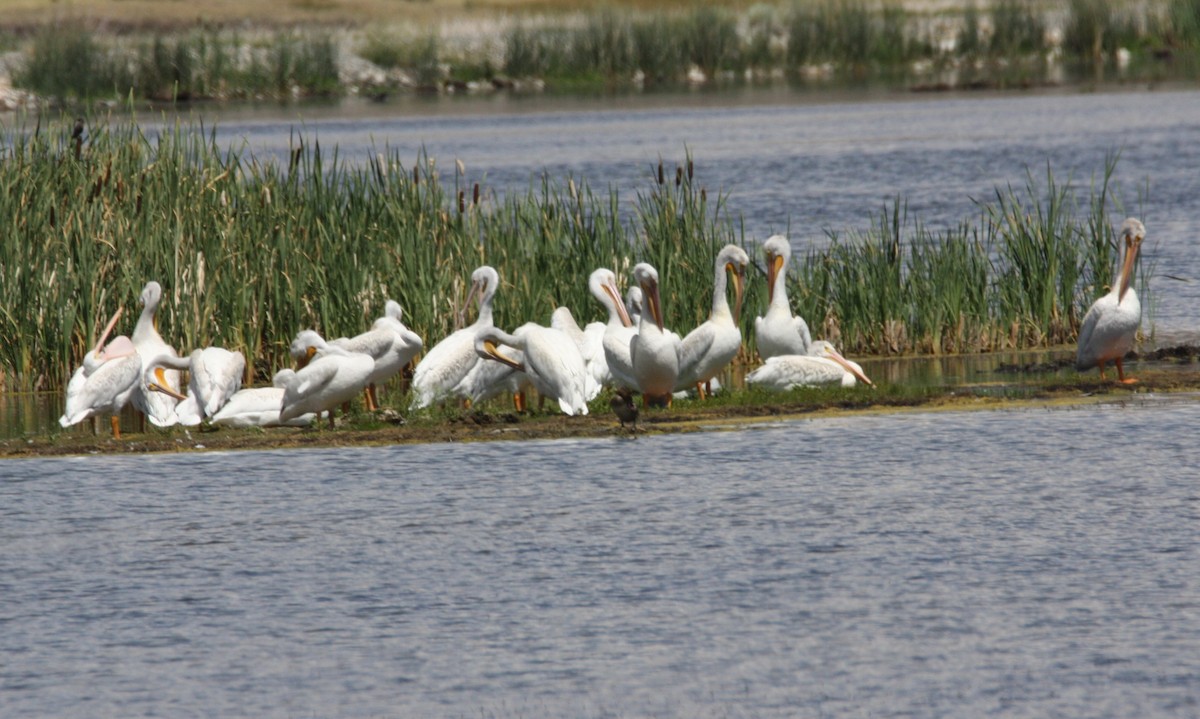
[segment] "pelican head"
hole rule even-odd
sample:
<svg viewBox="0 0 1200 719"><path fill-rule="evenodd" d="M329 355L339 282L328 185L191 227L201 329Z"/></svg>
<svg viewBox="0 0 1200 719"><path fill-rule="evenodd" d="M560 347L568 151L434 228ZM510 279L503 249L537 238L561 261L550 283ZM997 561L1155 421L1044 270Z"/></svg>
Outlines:
<svg viewBox="0 0 1200 719"><path fill-rule="evenodd" d="M322 337L315 330L307 329L299 332L290 345L289 352L300 368L307 366L317 352L322 350L327 346Z"/></svg>
<svg viewBox="0 0 1200 719"><path fill-rule="evenodd" d="M648 263L638 263L633 270L634 276L637 283L641 288L646 299L647 308L660 332L664 329L664 322L661 307L661 299L659 287L659 278L657 270Z"/></svg>
<svg viewBox="0 0 1200 719"><path fill-rule="evenodd" d="M171 387L170 383L166 378L165 373L167 366L176 369L188 369L191 359L178 357L172 353L164 353L153 357L147 364L144 374L144 382L148 390L162 393L180 401L186 400L187 396L182 394Z"/></svg>
<svg viewBox="0 0 1200 719"><path fill-rule="evenodd" d="M506 355L500 351L499 345L504 344L513 345L515 338L494 327L481 330L476 336L474 345L476 352L481 358L495 360L511 367L519 371L524 371L524 366Z"/></svg>
<svg viewBox="0 0 1200 719"><path fill-rule="evenodd" d="M632 322L624 304L621 299L615 273L606 268L599 268L592 272L589 278L589 289L593 296L611 312L616 312L620 318L623 325L627 327L632 326Z"/></svg>
<svg viewBox="0 0 1200 719"><path fill-rule="evenodd" d="M815 341L810 350L810 354L814 356L826 358L832 360L841 366L848 372L860 381L873 387L874 383L870 380L856 363L851 362L842 356L830 342L822 340Z"/></svg>
<svg viewBox="0 0 1200 719"><path fill-rule="evenodd" d="M385 316L389 317L397 321L402 322L403 311L399 303L393 300L388 299L385 304Z"/></svg>
<svg viewBox="0 0 1200 719"><path fill-rule="evenodd" d="M498 272L491 266L485 265L478 268L472 273L471 280L472 284L465 303L468 307L473 298L478 297L481 309L485 303L489 303L497 290L500 280Z"/></svg>
<svg viewBox="0 0 1200 719"><path fill-rule="evenodd" d="M632 321L635 315L640 317L644 310L644 299L642 291L640 287L636 285L632 285L626 290L625 301L625 307Z"/></svg>
<svg viewBox="0 0 1200 719"><path fill-rule="evenodd" d="M735 292L735 300L734 319L740 317L744 292L745 274L746 268L749 263L749 257L743 248L731 244L724 247L718 254L716 263L724 272L731 273Z"/></svg>
<svg viewBox="0 0 1200 719"><path fill-rule="evenodd" d="M1120 236L1125 240L1125 254L1120 276L1119 285L1118 302L1122 301L1130 284L1137 256L1145 235L1145 229L1142 223L1135 218L1130 217L1123 221L1120 231Z"/></svg>
<svg viewBox="0 0 1200 719"><path fill-rule="evenodd" d="M785 272L787 263L790 257L791 251L790 243L785 235L776 234L768 238L763 244L763 250L766 256L767 264L766 270L767 274L768 298L769 304L773 299L775 290L776 278Z"/></svg>
<svg viewBox="0 0 1200 719"><path fill-rule="evenodd" d="M143 308L143 315L149 315L152 322L152 326L157 330L157 320L156 311L161 301L163 293L161 285L156 281L150 280L144 287L139 297L139 303Z"/></svg>

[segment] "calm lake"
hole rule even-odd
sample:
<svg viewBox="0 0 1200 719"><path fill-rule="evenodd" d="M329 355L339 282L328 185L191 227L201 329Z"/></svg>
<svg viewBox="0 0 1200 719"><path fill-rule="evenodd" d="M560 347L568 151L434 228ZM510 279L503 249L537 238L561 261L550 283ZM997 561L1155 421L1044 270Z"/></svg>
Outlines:
<svg viewBox="0 0 1200 719"><path fill-rule="evenodd" d="M756 430L630 439L1 461L0 485L0 715L7 717L977 717L1114 717L1195 716L1200 698L1200 566L1197 548L1200 402L1177 398L1049 411L922 413L796 422Z"/></svg>
<svg viewBox="0 0 1200 719"><path fill-rule="evenodd" d="M804 421L731 432L603 440L0 461L0 717L454 717L1193 716L1200 712L1200 605L1197 398L1132 394L1123 402L1055 410L914 413ZM1085 94L797 96L771 93L664 96L644 102L501 98L323 109L229 112L215 119L222 142L243 143L264 157L285 155L293 128L354 160L391 146L415 160L422 147L450 174L456 160L493 191L521 190L545 172L632 194L645 187L660 157L671 167L691 152L703 183L724 193L752 239L787 230L798 249L825 240L823 231L861 228L897 195L931 229L972 218L997 187L1053 175L1085 189L1117 152L1119 197L1148 227L1144 258L1156 268L1154 322L1159 343L1195 339L1200 179L1200 91ZM952 361L880 370L888 382L977 382L994 364ZM51 398L33 411L0 394L5 434L48 431L61 409Z"/></svg>

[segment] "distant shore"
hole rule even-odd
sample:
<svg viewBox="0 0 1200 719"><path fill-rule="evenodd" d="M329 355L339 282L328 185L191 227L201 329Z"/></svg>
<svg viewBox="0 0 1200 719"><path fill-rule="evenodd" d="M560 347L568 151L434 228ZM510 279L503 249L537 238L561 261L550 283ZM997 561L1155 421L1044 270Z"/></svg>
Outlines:
<svg viewBox="0 0 1200 719"><path fill-rule="evenodd" d="M518 3L478 6L434 0L393 5L369 1L356 8L240 5L214 0L202 11L143 0L84 2L62 12L49 2L30 1L0 21L0 109L38 109L92 103L115 105L130 101L249 100L360 96L383 101L395 93L634 91L680 86L731 86L785 82L819 86L870 81L919 91L1024 88L1114 80L1164 81L1195 76L1200 49L1200 20L1194 31L1178 19L1192 0L1166 0L1133 9L1114 3L1071 3L1065 10L1014 0L982 4L911 2L877 8L851 0L811 4L761 4L745 9L721 3L580 9L539 5L537 11Z"/></svg>

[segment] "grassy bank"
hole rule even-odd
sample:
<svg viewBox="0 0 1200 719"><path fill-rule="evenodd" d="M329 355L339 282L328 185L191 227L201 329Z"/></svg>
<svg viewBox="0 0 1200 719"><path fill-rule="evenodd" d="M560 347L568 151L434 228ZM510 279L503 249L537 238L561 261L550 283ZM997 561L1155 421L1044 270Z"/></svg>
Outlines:
<svg viewBox="0 0 1200 719"><path fill-rule="evenodd" d="M11 74L14 85L48 99L65 102L133 97L155 100L273 98L358 93L379 96L402 89L436 91L520 86L563 90L632 89L695 83L875 81L924 88L1026 86L1082 78L1195 76L1200 56L1200 0L1161 0L1139 5L1103 0L1070 0L1065 11L1028 0L1000 0L935 11L921 5L859 0L820 0L744 7L719 3L654 9L613 5L579 12L477 9L436 21L319 20L300 26L277 18L254 28L210 21L119 34L103 21L76 16L8 31L3 43L23 53Z"/></svg>
<svg viewBox="0 0 1200 719"><path fill-rule="evenodd" d="M586 290L586 277L598 266L612 267L625 281L635 261L649 261L661 270L668 325L686 331L705 319L710 303L713 259L721 245L738 241L757 257L756 239L739 235L737 214L717 189L704 187L702 159L661 168L634 197L592 190L583 178L548 178L522 192L507 188L503 199L469 179L458 165L446 167L429 157L406 158L383 149L373 158L344 158L297 135L287 167L217 147L213 135L181 124L150 136L132 125L94 128L86 144L72 142L69 123L47 123L31 132L9 131L0 172L0 267L0 370L9 389L58 388L95 339L98 327L119 305L131 310L145 281L157 279L167 291L159 316L160 332L182 350L215 344L244 352L258 381L287 363L286 347L297 330L312 326L328 336L356 334L380 314L387 297L401 302L408 324L431 344L454 329L472 268L485 263L496 266L504 281L496 300L497 323L508 328L532 319L546 322L556 305L570 306L581 321L599 317L599 306ZM1021 190L1000 189L972 223L938 234L905 215L901 199L864 232L829 231L831 243L795 260L790 296L815 330L853 354L980 351L1052 345L1072 341L1086 306L1105 290L1116 260L1109 216L1111 164L1082 195L1048 173ZM743 321L746 337L765 301L765 284L752 276Z"/></svg>
<svg viewBox="0 0 1200 719"><path fill-rule="evenodd" d="M212 427L188 430L181 427L140 432L127 420L123 440L114 440L104 432L94 435L81 427L34 436L0 440L0 459L12 458L125 453L255 450L309 447L329 447L574 438L632 438L659 434L751 429L757 426L779 426L777 422L886 412L1044 409L1106 403L1126 404L1144 396L1147 402L1168 402L1172 396L1186 398L1200 388L1193 355L1186 362L1191 368L1138 368L1138 391L1098 379L1094 372L1083 377L1024 379L1009 385L960 385L943 388L890 384L874 388L808 388L777 395L745 389L705 401L680 400L670 410L643 412L636 429L620 427L603 398L593 403L590 415L571 417L535 410L519 416L498 404L487 410L432 409L406 417L404 422L389 421L388 416L354 412L333 430L321 428L235 429Z"/></svg>

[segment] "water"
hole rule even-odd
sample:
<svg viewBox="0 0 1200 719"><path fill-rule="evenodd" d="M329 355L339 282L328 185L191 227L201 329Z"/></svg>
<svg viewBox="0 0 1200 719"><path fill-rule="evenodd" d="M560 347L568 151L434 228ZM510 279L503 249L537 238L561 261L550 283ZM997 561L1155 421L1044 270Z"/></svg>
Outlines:
<svg viewBox="0 0 1200 719"><path fill-rule="evenodd" d="M1196 542L1199 403L1187 400L1082 407L1069 410L912 414L805 421L750 431L605 440L4 461L0 468L0 713L8 717L252 716L257 717L603 717L1038 716L1139 717L1196 715L1200 683L1200 576Z"/></svg>

